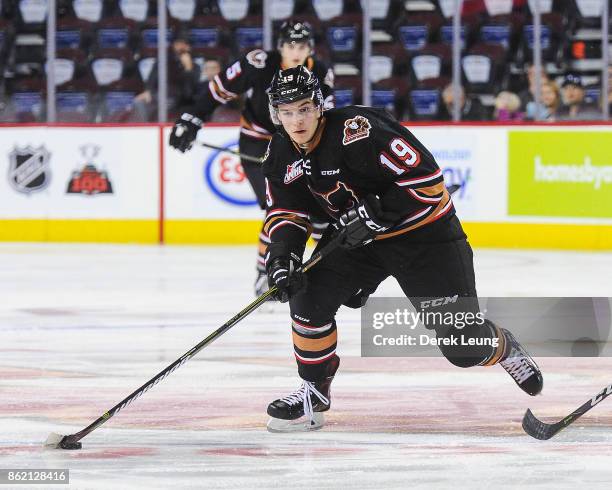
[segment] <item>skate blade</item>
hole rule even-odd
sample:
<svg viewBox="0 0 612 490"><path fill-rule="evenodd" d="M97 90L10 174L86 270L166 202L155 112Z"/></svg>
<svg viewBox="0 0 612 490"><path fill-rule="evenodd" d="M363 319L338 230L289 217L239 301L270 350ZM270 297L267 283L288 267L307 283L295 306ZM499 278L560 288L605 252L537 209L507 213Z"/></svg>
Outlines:
<svg viewBox="0 0 612 490"><path fill-rule="evenodd" d="M315 412L312 421L311 421L304 417L294 420L285 420L271 417L267 424L267 428L268 432L277 433L306 432L321 429L325 423L325 418L323 412Z"/></svg>

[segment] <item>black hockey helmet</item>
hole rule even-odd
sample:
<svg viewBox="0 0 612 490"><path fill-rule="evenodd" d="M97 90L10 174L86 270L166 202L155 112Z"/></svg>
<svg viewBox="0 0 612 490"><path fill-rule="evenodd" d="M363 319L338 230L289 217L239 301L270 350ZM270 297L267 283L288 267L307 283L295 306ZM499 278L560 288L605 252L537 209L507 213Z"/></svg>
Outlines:
<svg viewBox="0 0 612 490"><path fill-rule="evenodd" d="M278 38L277 49L280 49L284 43L308 43L311 49L314 50L314 37L312 28L309 23L296 20L286 20L281 26Z"/></svg>
<svg viewBox="0 0 612 490"><path fill-rule="evenodd" d="M277 112L279 105L291 103L305 99L310 99L318 107L323 110L324 101L319 82L316 76L303 65L285 70L279 70L273 77L268 94L269 98L270 114L272 121L275 125L281 125Z"/></svg>

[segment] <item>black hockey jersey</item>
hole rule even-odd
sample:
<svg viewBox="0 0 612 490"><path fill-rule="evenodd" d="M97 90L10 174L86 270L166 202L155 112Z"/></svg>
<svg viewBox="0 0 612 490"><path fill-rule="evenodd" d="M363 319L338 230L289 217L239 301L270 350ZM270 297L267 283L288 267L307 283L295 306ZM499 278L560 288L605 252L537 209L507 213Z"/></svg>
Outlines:
<svg viewBox="0 0 612 490"><path fill-rule="evenodd" d="M281 68L281 55L277 50L267 51L256 49L231 64L224 70L210 81L207 88L197 98L194 113L205 121L219 104L224 104L246 92L246 98L241 120L241 132L252 137L269 140L276 130L270 119L268 103L268 90L273 77ZM304 65L318 77L327 108L333 107L333 72L322 62L312 57L308 57Z"/></svg>
<svg viewBox="0 0 612 490"><path fill-rule="evenodd" d="M265 228L273 242L286 242L295 253L302 254L310 229L310 216L323 208L331 218L336 219L368 194L379 196L383 210L393 211L403 216L396 226L376 238L384 239L408 233L440 219L454 215L452 200L444 184L442 172L432 155L413 134L381 109L357 106L351 106L326 111L308 150L299 149L283 130L273 136L264 159L263 172L266 178L267 212Z"/></svg>

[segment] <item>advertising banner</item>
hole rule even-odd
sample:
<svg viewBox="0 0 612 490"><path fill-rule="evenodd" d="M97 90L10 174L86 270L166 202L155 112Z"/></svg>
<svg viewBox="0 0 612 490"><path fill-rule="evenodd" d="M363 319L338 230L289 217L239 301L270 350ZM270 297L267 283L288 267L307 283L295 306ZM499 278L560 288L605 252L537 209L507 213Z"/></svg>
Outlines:
<svg viewBox="0 0 612 490"><path fill-rule="evenodd" d="M112 218L157 219L159 214L159 172L158 129L152 128L3 128L0 137L0 219L95 219Z"/></svg>
<svg viewBox="0 0 612 490"><path fill-rule="evenodd" d="M239 220L260 219L263 215L240 163L239 157L231 153L208 148L197 142L201 141L233 151L238 151L238 140L239 132L237 127L210 127L199 132L197 141L189 152L182 153L168 146L165 157L165 215L168 220ZM166 128L165 139L167 141L171 128Z"/></svg>
<svg viewBox="0 0 612 490"><path fill-rule="evenodd" d="M607 131L511 131L509 133L509 177L508 181L509 195L508 213L512 216L548 216L590 218L612 218L612 135Z"/></svg>
<svg viewBox="0 0 612 490"><path fill-rule="evenodd" d="M160 174L159 129L155 127L4 127L0 132L0 240L35 241L41 240L60 241L127 242L154 243L159 240L160 192Z"/></svg>
<svg viewBox="0 0 612 490"><path fill-rule="evenodd" d="M506 181L507 156L505 151L499 151L506 146L506 129L497 127L486 128L456 127L411 127L407 128L426 146L433 155L442 170L447 186L456 184L462 186L453 196L453 202L460 218L467 221L498 221L505 216L505 186L499 184Z"/></svg>
<svg viewBox="0 0 612 490"><path fill-rule="evenodd" d="M0 129L0 240L31 240L217 244L256 243L263 215L237 155L239 130L237 125L205 125L192 149L184 154L167 145L171 127L147 126L74 126L5 126ZM429 149L442 169L447 185L461 185L453 197L455 207L473 246L586 249L609 250L612 246L612 159L611 126L411 126L406 126ZM230 150L210 149L204 143Z"/></svg>

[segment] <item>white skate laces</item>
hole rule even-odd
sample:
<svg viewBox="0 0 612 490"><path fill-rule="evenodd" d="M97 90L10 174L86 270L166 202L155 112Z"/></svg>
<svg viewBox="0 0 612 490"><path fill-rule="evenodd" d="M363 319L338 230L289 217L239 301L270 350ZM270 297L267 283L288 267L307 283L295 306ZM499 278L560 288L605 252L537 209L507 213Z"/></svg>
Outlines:
<svg viewBox="0 0 612 490"><path fill-rule="evenodd" d="M317 390L312 382L308 381L303 381L302 385L296 391L285 397L281 398L281 400L291 406L298 404L302 401L303 405L304 414L308 419L310 425L315 425L314 414L311 396L312 395L316 396L324 405L329 405L329 399Z"/></svg>
<svg viewBox="0 0 612 490"><path fill-rule="evenodd" d="M502 366L516 381L519 385L521 384L534 374L534 370L526 358L513 348L510 355L507 359L500 362Z"/></svg>
<svg viewBox="0 0 612 490"><path fill-rule="evenodd" d="M320 429L325 423L324 412L315 412L313 406L312 397L316 397L322 404L329 405L330 400L326 397L315 387L314 383L307 381L303 381L302 385L291 394L280 399L278 401L285 405L290 409L293 408L296 412L296 418L278 418L268 411L271 416L267 425L267 430L271 432L278 432L282 433L295 432L303 432ZM300 404L302 409L302 414L299 413ZM315 406L319 403L315 400Z"/></svg>

